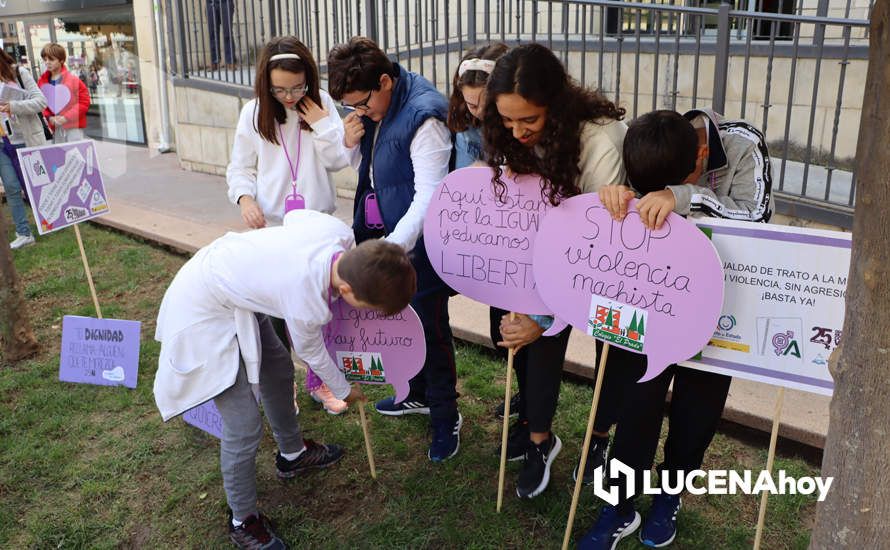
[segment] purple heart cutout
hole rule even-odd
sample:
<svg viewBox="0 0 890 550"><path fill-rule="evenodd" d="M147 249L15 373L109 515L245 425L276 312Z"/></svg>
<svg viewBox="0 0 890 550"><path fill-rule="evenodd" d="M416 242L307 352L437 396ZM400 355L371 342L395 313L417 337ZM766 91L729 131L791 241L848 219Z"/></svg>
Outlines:
<svg viewBox="0 0 890 550"><path fill-rule="evenodd" d="M59 114L68 105L71 100L71 94L68 88L61 84L54 85L46 83L40 86L40 90L46 98L49 109L55 114Z"/></svg>

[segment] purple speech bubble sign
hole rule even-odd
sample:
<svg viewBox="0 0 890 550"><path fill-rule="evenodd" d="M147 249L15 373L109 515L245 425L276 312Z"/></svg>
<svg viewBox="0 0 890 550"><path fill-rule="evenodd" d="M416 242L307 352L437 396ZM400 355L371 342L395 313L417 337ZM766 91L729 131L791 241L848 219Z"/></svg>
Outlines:
<svg viewBox="0 0 890 550"><path fill-rule="evenodd" d="M65 108L71 100L71 94L69 89L65 86L61 84L53 85L47 83L40 86L40 90L46 99L49 109L56 115L60 114Z"/></svg>
<svg viewBox="0 0 890 550"><path fill-rule="evenodd" d="M539 294L560 318L595 338L648 356L648 367L640 382L651 380L671 364L688 359L696 354L706 345L713 333L722 308L724 287L722 265L715 248L703 232L676 214L670 213L661 229L650 232L641 222L633 200L624 221L614 222L595 194L585 194L565 200L545 217L535 244L534 268Z"/></svg>
<svg viewBox="0 0 890 550"><path fill-rule="evenodd" d="M141 323L137 321L112 319L99 319L88 317L65 315L63 319L59 377L60 381L91 384L96 385L136 387L138 374Z"/></svg>
<svg viewBox="0 0 890 550"><path fill-rule="evenodd" d="M365 384L392 384L396 394L395 399L398 403L408 397L410 379L419 373L425 361L426 347L422 324L415 311L409 306L399 313L387 316L375 311L354 308L341 298L334 303L331 310L333 317L324 330L326 347L335 364L346 374L347 380Z"/></svg>
<svg viewBox="0 0 890 550"><path fill-rule="evenodd" d="M185 422L200 429L209 434L219 439L222 439L223 421L221 414L212 399L184 412L182 417Z"/></svg>
<svg viewBox="0 0 890 550"><path fill-rule="evenodd" d="M553 207L541 197L541 179L537 176L502 177L507 189L503 200L497 199L491 182L493 171L486 167L468 167L451 172L437 187L428 209L424 224L424 242L431 264L443 281L461 294L480 302L503 309L528 314L552 314L536 291L532 265L535 236L546 211Z"/></svg>

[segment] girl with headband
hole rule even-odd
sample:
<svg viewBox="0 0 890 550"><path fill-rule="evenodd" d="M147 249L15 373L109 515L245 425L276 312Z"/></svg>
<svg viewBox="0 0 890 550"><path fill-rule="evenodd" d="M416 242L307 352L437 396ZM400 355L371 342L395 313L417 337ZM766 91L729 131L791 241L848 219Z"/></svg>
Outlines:
<svg viewBox="0 0 890 550"><path fill-rule="evenodd" d="M281 225L284 213L292 209L304 208L330 214L336 209L336 194L331 174L350 164L343 145L344 128L335 104L327 92L319 88L319 71L309 49L294 36L273 38L260 52L255 83L255 99L247 102L241 110L226 175L229 199L239 207L243 221L251 229ZM336 398L322 381L309 370L306 384L311 396L331 414L339 414L347 409L346 402ZM280 353L289 356L283 323L273 321L283 344L263 353Z"/></svg>
<svg viewBox="0 0 890 550"><path fill-rule="evenodd" d="M447 126L455 133L455 168L463 168L481 159L482 150L481 118L485 97L484 91L490 74L494 68L496 60L509 49L504 43L495 43L473 49L464 55L453 78L453 90L449 103Z"/></svg>

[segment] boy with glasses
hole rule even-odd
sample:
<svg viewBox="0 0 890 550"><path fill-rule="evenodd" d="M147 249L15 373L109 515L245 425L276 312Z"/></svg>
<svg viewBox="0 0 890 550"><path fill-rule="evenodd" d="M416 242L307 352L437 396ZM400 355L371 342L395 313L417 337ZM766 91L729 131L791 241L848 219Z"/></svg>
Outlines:
<svg viewBox="0 0 890 550"><path fill-rule="evenodd" d="M391 61L375 42L363 37L353 37L348 43L335 46L328 55L329 85L331 96L353 111L344 119L345 133L344 143L359 174L355 202L353 228L358 242L380 237L400 245L409 252L418 275L418 291L411 303L423 323L428 353L423 369L411 382L410 396L398 404L392 396L377 403L376 408L381 414L393 416L415 413L430 414L433 434L427 457L434 462L444 461L458 453L462 418L457 409L456 375L453 341L448 314L448 300L452 292L436 274L429 261L422 240L423 220L435 188L449 171L452 152L451 134L445 124L448 106L445 98L429 81Z"/></svg>

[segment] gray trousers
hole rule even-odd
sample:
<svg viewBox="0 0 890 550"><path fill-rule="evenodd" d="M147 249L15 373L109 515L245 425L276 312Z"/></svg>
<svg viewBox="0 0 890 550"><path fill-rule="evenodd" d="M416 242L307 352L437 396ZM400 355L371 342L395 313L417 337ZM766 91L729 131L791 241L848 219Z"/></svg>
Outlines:
<svg viewBox="0 0 890 550"><path fill-rule="evenodd" d="M236 519L242 520L257 512L256 465L256 456L263 432L262 417L242 364L234 384L214 399L223 419L223 436L221 442L220 461L224 486L228 503ZM257 314L262 345L262 361L260 369L260 393L263 409L268 419L280 451L284 453L298 452L305 447L298 423L293 399L294 365L288 352L276 334L268 316Z"/></svg>

